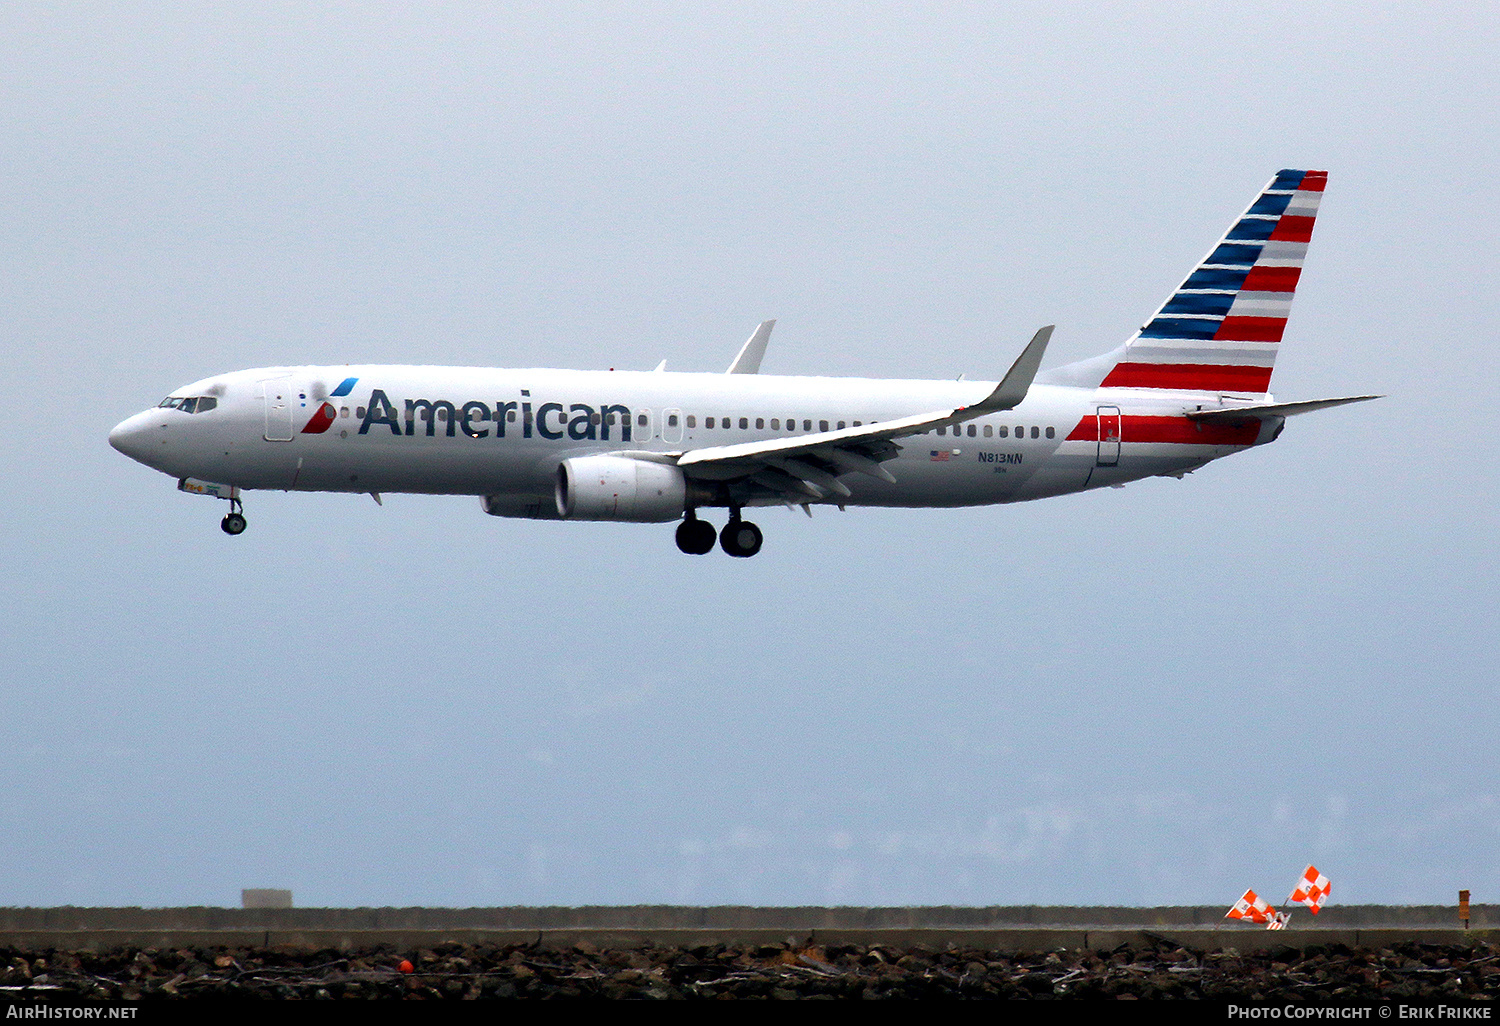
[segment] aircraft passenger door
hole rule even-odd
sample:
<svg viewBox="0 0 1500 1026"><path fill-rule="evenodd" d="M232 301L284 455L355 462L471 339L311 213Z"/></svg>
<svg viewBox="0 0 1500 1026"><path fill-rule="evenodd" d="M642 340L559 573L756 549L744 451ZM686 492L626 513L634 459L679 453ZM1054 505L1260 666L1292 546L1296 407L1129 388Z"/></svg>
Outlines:
<svg viewBox="0 0 1500 1026"><path fill-rule="evenodd" d="M1119 462L1121 435L1121 417L1119 408L1114 406L1098 406L1097 411L1097 435L1098 441L1097 466L1110 467L1117 466Z"/></svg>
<svg viewBox="0 0 1500 1026"><path fill-rule="evenodd" d="M661 435L664 442L670 444L681 443L683 436L683 430L682 415L680 409L664 409L661 415Z"/></svg>
<svg viewBox="0 0 1500 1026"><path fill-rule="evenodd" d="M265 412L265 429L264 438L268 441L291 441L293 437L293 386L291 377L284 377L261 381Z"/></svg>

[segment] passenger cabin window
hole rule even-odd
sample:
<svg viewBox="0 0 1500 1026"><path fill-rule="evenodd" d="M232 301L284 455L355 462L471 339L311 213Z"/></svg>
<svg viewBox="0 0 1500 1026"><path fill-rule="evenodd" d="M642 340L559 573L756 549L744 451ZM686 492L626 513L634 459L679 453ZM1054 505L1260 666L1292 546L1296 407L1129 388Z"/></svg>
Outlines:
<svg viewBox="0 0 1500 1026"><path fill-rule="evenodd" d="M772 430L780 430L780 422L779 418L773 418L770 423Z"/></svg>
<svg viewBox="0 0 1500 1026"><path fill-rule="evenodd" d="M987 438L992 437L993 433L993 425L983 425L983 436Z"/></svg>
<svg viewBox="0 0 1500 1026"><path fill-rule="evenodd" d="M1045 433L1046 437L1050 439L1055 437L1055 428L1051 426L1046 428Z"/></svg>
<svg viewBox="0 0 1500 1026"><path fill-rule="evenodd" d="M1007 426L1002 425L998 427L998 436L1002 438L1008 437L1009 431Z"/></svg>
<svg viewBox="0 0 1500 1026"><path fill-rule="evenodd" d="M705 420L705 429L713 429L715 426L715 417L707 417ZM691 426L691 417L690 422L689 426Z"/></svg>
<svg viewBox="0 0 1500 1026"><path fill-rule="evenodd" d="M829 429L829 422L825 420L819 420L819 430L822 432L827 432Z"/></svg>
<svg viewBox="0 0 1500 1026"><path fill-rule="evenodd" d="M1031 432L1031 438L1036 440L1039 436L1040 432L1038 426L1034 426L1030 428Z"/></svg>
<svg viewBox="0 0 1500 1026"><path fill-rule="evenodd" d="M765 428L765 423L763 418L756 418L756 429L761 430Z"/></svg>
<svg viewBox="0 0 1500 1026"><path fill-rule="evenodd" d="M975 437L977 432L976 425L970 424L967 428L967 435L970 437Z"/></svg>
<svg viewBox="0 0 1500 1026"><path fill-rule="evenodd" d="M739 421L739 426L741 430L748 429L748 418L741 417Z"/></svg>
<svg viewBox="0 0 1500 1026"><path fill-rule="evenodd" d="M810 432L812 429L812 421L809 419L804 419L803 424L803 430Z"/></svg>
<svg viewBox="0 0 1500 1026"><path fill-rule="evenodd" d="M678 426L678 414L672 414L668 416L668 427L674 427Z"/></svg>
<svg viewBox="0 0 1500 1026"><path fill-rule="evenodd" d="M686 418L686 426L689 428L696 428L696 415L688 415Z"/></svg>

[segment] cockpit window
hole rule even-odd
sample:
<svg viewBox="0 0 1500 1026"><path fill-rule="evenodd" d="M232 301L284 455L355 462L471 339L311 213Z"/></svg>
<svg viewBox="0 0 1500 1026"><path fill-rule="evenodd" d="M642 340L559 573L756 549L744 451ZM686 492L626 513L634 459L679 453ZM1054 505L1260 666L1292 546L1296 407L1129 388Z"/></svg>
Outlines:
<svg viewBox="0 0 1500 1026"><path fill-rule="evenodd" d="M199 413L214 409L217 405L217 398L212 396L194 397L169 397L161 401L159 408L177 409L187 413Z"/></svg>

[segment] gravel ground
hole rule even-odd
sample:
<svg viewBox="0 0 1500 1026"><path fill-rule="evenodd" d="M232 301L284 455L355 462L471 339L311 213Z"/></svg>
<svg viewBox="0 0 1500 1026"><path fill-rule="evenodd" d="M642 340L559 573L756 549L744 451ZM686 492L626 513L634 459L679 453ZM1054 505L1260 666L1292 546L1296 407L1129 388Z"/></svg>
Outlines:
<svg viewBox="0 0 1500 1026"><path fill-rule="evenodd" d="M1252 1002L1491 1001L1500 991L1500 945L1449 946L1412 943L1383 949L1352 949L1339 945L1244 954L1195 951L1169 946L1102 953L897 950L885 947L733 947L545 950L519 946L445 944L432 950L295 951L284 949L117 949L109 952L0 950L0 1001L219 999L460 999L515 998L773 999L963 998L982 999L1203 999Z"/></svg>

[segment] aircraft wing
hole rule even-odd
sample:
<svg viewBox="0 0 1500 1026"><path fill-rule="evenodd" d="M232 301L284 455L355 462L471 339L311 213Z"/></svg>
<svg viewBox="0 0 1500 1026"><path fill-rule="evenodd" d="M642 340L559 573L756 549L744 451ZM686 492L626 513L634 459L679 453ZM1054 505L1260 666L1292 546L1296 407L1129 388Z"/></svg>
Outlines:
<svg viewBox="0 0 1500 1026"><path fill-rule="evenodd" d="M847 497L851 491L836 478L846 473L860 472L894 484L895 478L880 464L895 457L901 451L897 440L937 428L959 424L992 413L1012 409L1024 400L1038 369L1054 327L1047 326L1039 330L992 393L974 404L833 431L690 450L667 455L691 477L722 481L744 481L763 490L772 501L804 503L833 495Z"/></svg>

